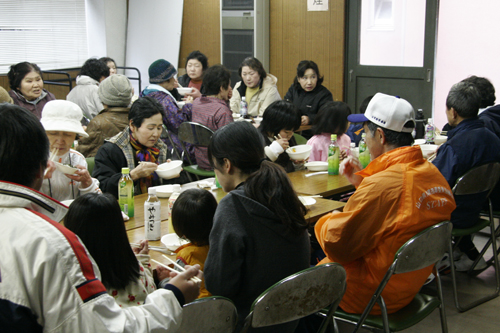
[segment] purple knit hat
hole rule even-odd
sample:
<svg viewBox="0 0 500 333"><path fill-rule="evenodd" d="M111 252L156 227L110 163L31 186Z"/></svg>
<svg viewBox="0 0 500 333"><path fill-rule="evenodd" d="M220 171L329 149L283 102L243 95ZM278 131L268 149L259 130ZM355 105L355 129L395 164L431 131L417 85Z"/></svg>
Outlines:
<svg viewBox="0 0 500 333"><path fill-rule="evenodd" d="M169 62L163 59L159 59L152 63L149 68L148 73L149 71L149 83L159 83L167 81L175 75L177 71L173 65Z"/></svg>

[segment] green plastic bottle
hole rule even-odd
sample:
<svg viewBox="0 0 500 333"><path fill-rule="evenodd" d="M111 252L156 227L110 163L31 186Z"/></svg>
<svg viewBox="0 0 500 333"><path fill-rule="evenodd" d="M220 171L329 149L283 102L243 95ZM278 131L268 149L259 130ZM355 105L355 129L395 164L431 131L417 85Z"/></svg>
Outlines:
<svg viewBox="0 0 500 333"><path fill-rule="evenodd" d="M133 181L130 176L130 172L129 168L122 168L122 176L118 184L119 204L122 211L130 217L134 217L134 186Z"/></svg>
<svg viewBox="0 0 500 333"><path fill-rule="evenodd" d="M340 155L340 150L337 144L337 135L332 133L331 138L331 142L329 146L328 153L328 174L331 175L338 175L339 173Z"/></svg>
<svg viewBox="0 0 500 333"><path fill-rule="evenodd" d="M367 168L366 167L370 162L370 156L368 148L366 142L366 133L363 133L362 136L361 140L359 144L359 160L363 168Z"/></svg>

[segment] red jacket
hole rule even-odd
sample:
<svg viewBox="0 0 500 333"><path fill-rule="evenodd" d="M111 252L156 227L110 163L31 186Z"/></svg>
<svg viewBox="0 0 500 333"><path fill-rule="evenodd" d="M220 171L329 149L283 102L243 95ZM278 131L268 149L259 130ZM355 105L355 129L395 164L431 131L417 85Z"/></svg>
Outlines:
<svg viewBox="0 0 500 333"><path fill-rule="evenodd" d="M321 218L315 226L316 236L327 256L321 263L334 261L343 265L347 273L347 289L339 306L345 311L352 313L361 313L368 303L392 262L398 249L413 236L430 226L449 219L456 206L450 187L437 168L423 158L420 148L416 146L398 148L381 155L359 173L364 179L349 200L341 213L330 213ZM394 275L386 286L382 294L389 313L393 313L410 303L433 269L428 267L415 272ZM380 314L380 309L377 304L371 314Z"/></svg>

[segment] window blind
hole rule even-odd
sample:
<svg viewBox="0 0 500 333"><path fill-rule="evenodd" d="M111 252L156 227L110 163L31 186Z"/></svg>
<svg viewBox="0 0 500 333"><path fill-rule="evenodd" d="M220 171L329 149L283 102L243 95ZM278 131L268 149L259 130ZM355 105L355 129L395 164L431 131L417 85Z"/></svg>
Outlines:
<svg viewBox="0 0 500 333"><path fill-rule="evenodd" d="M0 75L9 72L10 65L25 61L35 63L43 70L51 70L75 67L80 67L88 57L87 31L86 26L85 0L0 0Z"/></svg>

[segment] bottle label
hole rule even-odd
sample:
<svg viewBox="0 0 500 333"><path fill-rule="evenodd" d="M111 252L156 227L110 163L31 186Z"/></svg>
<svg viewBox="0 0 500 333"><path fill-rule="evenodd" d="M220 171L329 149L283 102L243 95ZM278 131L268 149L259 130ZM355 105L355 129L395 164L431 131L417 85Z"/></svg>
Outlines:
<svg viewBox="0 0 500 333"><path fill-rule="evenodd" d="M339 157L340 153L339 152L339 147L334 146L330 146L329 148L328 167L328 174L331 175L338 175L339 173L339 166L340 162Z"/></svg>
<svg viewBox="0 0 500 333"><path fill-rule="evenodd" d="M145 233L146 239L151 240L159 240L161 237L161 207L160 202L145 202L144 206L145 226Z"/></svg>

